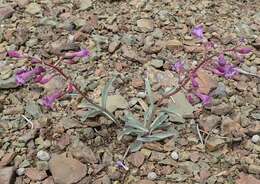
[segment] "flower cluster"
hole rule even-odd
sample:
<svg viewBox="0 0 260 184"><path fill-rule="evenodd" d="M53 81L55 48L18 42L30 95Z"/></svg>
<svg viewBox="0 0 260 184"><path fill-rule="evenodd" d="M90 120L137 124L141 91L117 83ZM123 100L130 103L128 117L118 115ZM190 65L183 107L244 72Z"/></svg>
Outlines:
<svg viewBox="0 0 260 184"><path fill-rule="evenodd" d="M201 100L202 104L206 106L210 105L212 101L212 97L211 96L207 94L199 93L197 89L200 87L199 84L196 79L197 78L197 74L196 73L199 68L202 67L204 63L203 63L199 65L194 69L189 72L185 71L184 64L181 60L179 60L174 64L172 66L172 70L178 73L180 79L184 74L188 74L189 81L191 82L191 89L190 91L194 94L186 96L191 103L194 101L192 96L196 96ZM225 57L224 52L218 55L217 61L214 66L212 70L214 74L224 77L228 79L232 78L239 73L236 67L229 63L227 61ZM192 29L191 34L191 35L200 40L202 40L202 42L205 47L206 51L211 49L214 47L214 43L211 42L206 39L204 39L204 29L203 25L197 25ZM241 62L244 54L249 54L252 50L253 49L245 47L241 47L243 48L227 50L234 52L237 57ZM182 80L179 84L184 86L187 83L181 83L183 82ZM208 60L206 60L202 62L206 62Z"/></svg>
<svg viewBox="0 0 260 184"><path fill-rule="evenodd" d="M47 66L52 66L53 68L57 68L56 66L52 65L48 65L40 60L36 58L27 56L17 51L13 50L7 52L7 55L10 57L19 59L24 58L30 59L32 65L36 65L34 68L30 69L26 69L18 70L15 75L15 78L17 85L21 86L26 84L30 81L32 80L36 83L42 84L46 84L58 74L51 71L51 67L47 72ZM52 108L55 101L63 96L64 94L63 90L57 90L46 96L41 99L41 104L45 107L49 109L51 109ZM82 50L74 52L65 53L64 58L68 58L72 60L74 62L69 64L72 64L76 62L75 58L77 59L90 56L90 52L86 49L82 49ZM75 88L73 84L69 82L66 89L65 88L65 92L69 93L73 92ZM49 73L53 73L51 75L47 74Z"/></svg>

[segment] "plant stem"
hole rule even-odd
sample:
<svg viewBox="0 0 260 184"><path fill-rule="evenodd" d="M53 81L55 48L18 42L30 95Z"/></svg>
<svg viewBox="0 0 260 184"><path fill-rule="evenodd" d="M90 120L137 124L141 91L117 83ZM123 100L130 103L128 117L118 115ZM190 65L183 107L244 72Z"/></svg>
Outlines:
<svg viewBox="0 0 260 184"><path fill-rule="evenodd" d="M115 117L114 115L104 108L96 104L84 94L76 84L72 81L70 77L65 74L62 70L62 69L54 65L47 63L43 61L42 60L42 64L47 66L53 69L66 79L67 81L71 82L71 83L77 92L89 103L94 107L99 110L111 120L117 124L117 125L121 126L119 122Z"/></svg>

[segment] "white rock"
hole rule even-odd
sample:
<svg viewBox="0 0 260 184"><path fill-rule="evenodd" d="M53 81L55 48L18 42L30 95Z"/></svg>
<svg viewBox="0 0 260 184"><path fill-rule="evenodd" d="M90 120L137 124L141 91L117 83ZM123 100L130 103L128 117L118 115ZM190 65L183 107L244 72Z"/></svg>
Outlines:
<svg viewBox="0 0 260 184"><path fill-rule="evenodd" d="M257 143L260 142L260 136L258 135L254 135L254 137L253 135L251 139L253 143Z"/></svg>
<svg viewBox="0 0 260 184"><path fill-rule="evenodd" d="M149 172L147 176L147 177L149 180L153 180L157 179L157 174L154 172Z"/></svg>
<svg viewBox="0 0 260 184"><path fill-rule="evenodd" d="M174 160L178 160L179 158L179 156L177 152L175 151L174 150L171 154L172 159Z"/></svg>
<svg viewBox="0 0 260 184"><path fill-rule="evenodd" d="M24 175L25 171L25 168L21 167L22 168L18 168L16 171L16 173L19 177L20 176Z"/></svg>
<svg viewBox="0 0 260 184"><path fill-rule="evenodd" d="M48 161L50 158L50 156L48 152L42 150L37 153L37 158L40 160L44 161Z"/></svg>

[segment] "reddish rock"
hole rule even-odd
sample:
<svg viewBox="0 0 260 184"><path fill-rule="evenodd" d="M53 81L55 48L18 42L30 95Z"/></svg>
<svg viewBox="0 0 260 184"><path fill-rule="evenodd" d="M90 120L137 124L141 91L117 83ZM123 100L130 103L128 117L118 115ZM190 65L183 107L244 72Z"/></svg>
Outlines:
<svg viewBox="0 0 260 184"><path fill-rule="evenodd" d="M50 171L52 174L54 181L54 183L61 184L70 184L79 182L86 174L87 173L87 169L86 165L82 164L81 162L77 160L72 158L68 158L64 155L55 155L57 156L53 156L51 160L49 162Z"/></svg>
<svg viewBox="0 0 260 184"><path fill-rule="evenodd" d="M5 168L0 168L0 184L10 184L14 183L15 177L14 167L3 167Z"/></svg>
<svg viewBox="0 0 260 184"><path fill-rule="evenodd" d="M47 173L44 171L39 171L38 169L34 168L29 168L27 169L26 170L25 175L29 178L34 181L40 181L46 178L47 177Z"/></svg>
<svg viewBox="0 0 260 184"><path fill-rule="evenodd" d="M3 6L1 6L0 9L0 20L1 20L11 17L14 12L14 10L11 6L7 5Z"/></svg>
<svg viewBox="0 0 260 184"><path fill-rule="evenodd" d="M137 153L133 153L128 157L128 161L133 165L136 167L140 167L143 163L145 158L144 154L143 154L140 152L135 152Z"/></svg>
<svg viewBox="0 0 260 184"><path fill-rule="evenodd" d="M134 88L139 88L144 86L144 80L140 78L136 78L138 77L132 79L132 84Z"/></svg>

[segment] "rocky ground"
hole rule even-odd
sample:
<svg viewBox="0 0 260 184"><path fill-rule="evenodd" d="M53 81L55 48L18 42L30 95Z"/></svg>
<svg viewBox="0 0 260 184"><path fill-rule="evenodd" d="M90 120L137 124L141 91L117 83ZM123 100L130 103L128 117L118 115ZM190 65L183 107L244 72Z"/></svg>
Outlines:
<svg viewBox="0 0 260 184"><path fill-rule="evenodd" d="M149 184L194 183L221 184L260 184L260 95L260 85L259 78L242 74L230 81L201 71L203 91L210 92L214 98L212 106L205 108L198 102L193 106L188 103L183 92L173 97L176 111L185 117L180 119L170 118L171 125L176 131L176 135L161 142L146 143L139 152L128 153L124 161L129 170L115 166L116 162L123 159L128 146L135 138L127 136L118 142L117 136L122 128L102 116L84 120L79 95L67 95L58 101L53 110L47 110L39 104L40 98L51 90L63 87L65 83L61 77L56 77L45 85L40 86L34 83L21 87L17 86L14 79L15 71L27 63L26 59L18 60L6 56L6 50L18 50L56 63L65 52L87 47L91 52L91 57L80 60L77 64L71 65L61 64L63 68L91 98L97 101L105 84L113 74L119 75L110 91L109 108L119 120L126 108L142 119L147 103L145 97L143 76L146 70L150 78L156 98L159 98L160 89L176 85L177 76L171 69L171 64L182 58L188 68L198 64L202 57L201 48L190 33L193 26L203 24L205 28L205 37L224 47L234 46L234 40L243 37L249 46L254 49L239 66L242 70L260 76L260 1L224 0L193 0L189 1L179 0L123 0L119 1L93 0L77 0L73 1L63 0L42 1L18 0L1 0L0 5L0 164L0 184L7 184L53 184L70 184L74 183L87 184L124 184L130 183Z"/></svg>

